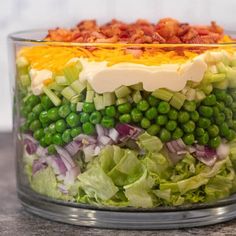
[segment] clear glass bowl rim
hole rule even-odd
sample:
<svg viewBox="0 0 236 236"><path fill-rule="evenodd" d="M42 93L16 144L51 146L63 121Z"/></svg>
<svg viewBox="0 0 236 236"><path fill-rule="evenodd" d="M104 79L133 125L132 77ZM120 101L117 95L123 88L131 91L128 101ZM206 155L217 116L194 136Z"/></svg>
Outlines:
<svg viewBox="0 0 236 236"><path fill-rule="evenodd" d="M218 47L236 47L236 40L234 41L218 43L210 44L183 44L185 43L174 44L170 43L166 44L162 44L152 43L148 44L146 43L142 44L120 43L79 43L75 42L55 41L47 41L42 39L42 37L37 37L36 39L28 36L23 36L25 35L29 35L43 33L47 35L48 30L44 29L31 29L33 30L28 30L18 31L8 34L8 38L9 42L10 40L16 43L23 43L42 44L50 46L64 46L71 47L75 46L88 47L96 47L94 46L101 47L131 47L136 48L134 47L141 48L139 47L146 48L171 48L171 47L175 48L179 47L179 48L183 47L188 48L193 48L191 47L198 48L203 47L207 48L207 47L211 48ZM236 36L236 31L228 31L227 34L229 35Z"/></svg>

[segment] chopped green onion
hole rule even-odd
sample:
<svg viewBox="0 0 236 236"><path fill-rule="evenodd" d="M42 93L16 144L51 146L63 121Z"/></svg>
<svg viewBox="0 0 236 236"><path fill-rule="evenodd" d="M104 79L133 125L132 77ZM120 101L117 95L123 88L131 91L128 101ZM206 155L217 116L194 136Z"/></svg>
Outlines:
<svg viewBox="0 0 236 236"><path fill-rule="evenodd" d="M100 110L104 109L103 98L103 96L101 95L96 95L94 99L94 103L96 110Z"/></svg>
<svg viewBox="0 0 236 236"><path fill-rule="evenodd" d="M86 85L82 83L78 80L76 80L72 83L71 83L70 87L78 94L80 94L86 87Z"/></svg>
<svg viewBox="0 0 236 236"><path fill-rule="evenodd" d="M57 76L56 75L55 80L58 85L66 85L64 86L69 85L69 83L66 78L65 76Z"/></svg>
<svg viewBox="0 0 236 236"><path fill-rule="evenodd" d="M29 75L27 74L23 75L20 75L20 80L23 87L25 87L29 86L31 81Z"/></svg>
<svg viewBox="0 0 236 236"><path fill-rule="evenodd" d="M117 98L122 98L128 96L131 92L131 91L128 87L124 86L123 86L119 87L119 88L115 90L115 95L116 93Z"/></svg>
<svg viewBox="0 0 236 236"><path fill-rule="evenodd" d="M153 92L152 93L153 96L162 100L166 101L170 101L171 97L172 99L173 94L174 93L170 91L165 89L158 89Z"/></svg>
<svg viewBox="0 0 236 236"><path fill-rule="evenodd" d="M65 88L61 91L61 93L66 99L70 101L72 97L76 96L77 95L74 90L70 87L69 86Z"/></svg>
<svg viewBox="0 0 236 236"><path fill-rule="evenodd" d="M132 97L132 98L135 103L138 103L141 99L142 101L142 95L141 97L140 91L136 90L138 91L133 92Z"/></svg>
<svg viewBox="0 0 236 236"><path fill-rule="evenodd" d="M79 112L83 110L83 104L85 103L81 102L78 102L76 107L76 111L80 111Z"/></svg>
<svg viewBox="0 0 236 236"><path fill-rule="evenodd" d="M114 93L106 92L104 93L103 94L103 103L105 107L108 106L114 105L115 103L115 99L116 101L115 96L115 94Z"/></svg>
<svg viewBox="0 0 236 236"><path fill-rule="evenodd" d="M85 101L89 103L92 103L94 99L95 92L91 90L89 90L88 92L87 90L86 97Z"/></svg>
<svg viewBox="0 0 236 236"><path fill-rule="evenodd" d="M68 67L65 67L63 71L66 78L69 82L70 83L71 83L79 78L79 75L82 69L82 66L80 62L78 60L75 64L67 66Z"/></svg>
<svg viewBox="0 0 236 236"><path fill-rule="evenodd" d="M183 105L186 98L185 95L184 95L181 93L175 93L170 101L170 105L171 105L175 108L179 110Z"/></svg>
<svg viewBox="0 0 236 236"><path fill-rule="evenodd" d="M51 91L52 90L46 87L43 87L43 89L44 93L48 96L51 101L55 106L59 106L61 104L61 100L60 99L55 93Z"/></svg>

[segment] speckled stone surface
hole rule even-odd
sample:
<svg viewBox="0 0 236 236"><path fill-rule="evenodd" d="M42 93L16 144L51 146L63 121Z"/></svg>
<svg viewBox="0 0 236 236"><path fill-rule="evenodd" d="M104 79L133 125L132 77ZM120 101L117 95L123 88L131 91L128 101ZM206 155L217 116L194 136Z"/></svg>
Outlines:
<svg viewBox="0 0 236 236"><path fill-rule="evenodd" d="M91 228L81 227L58 223L43 219L25 212L17 199L15 183L14 162L14 151L12 145L12 141L11 134L2 134L0 136L0 236L42 236L77 235L87 236L91 235L108 236L135 236L144 235L151 236L158 235L167 236L171 235L182 236L194 235L205 236L205 235L210 236L212 235L217 236L229 236L236 235L236 220L221 224L206 227L176 230L146 231L136 231L114 230L97 229Z"/></svg>

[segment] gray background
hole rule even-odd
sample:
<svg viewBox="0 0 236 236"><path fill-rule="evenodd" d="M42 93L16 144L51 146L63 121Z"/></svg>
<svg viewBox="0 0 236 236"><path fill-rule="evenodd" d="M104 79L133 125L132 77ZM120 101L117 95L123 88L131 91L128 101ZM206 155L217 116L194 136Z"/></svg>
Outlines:
<svg viewBox="0 0 236 236"><path fill-rule="evenodd" d="M82 19L89 18L94 18L99 19L99 22L103 22L112 18L131 21L137 18L146 18L154 22L161 17L171 16L183 21L187 21L201 24L208 23L212 20L215 20L226 28L230 30L236 29L236 0L146 0L39 0L35 1L31 0L0 0L0 71L1 75L0 96L0 131L6 131L10 130L12 125L11 118L11 98L8 74L7 44L6 39L7 34L15 31L36 28L46 28L60 26L72 26Z"/></svg>

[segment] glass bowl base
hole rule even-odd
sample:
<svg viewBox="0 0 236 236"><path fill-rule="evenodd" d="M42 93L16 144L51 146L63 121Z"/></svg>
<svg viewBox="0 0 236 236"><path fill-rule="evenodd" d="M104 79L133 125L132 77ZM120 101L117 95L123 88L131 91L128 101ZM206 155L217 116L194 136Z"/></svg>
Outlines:
<svg viewBox="0 0 236 236"><path fill-rule="evenodd" d="M117 210L112 211L107 209L97 208L79 207L83 204L77 204L78 206L59 201L54 201L48 198L48 199L37 194L23 190L24 191L18 189L18 196L26 211L51 220L75 225L101 228L120 229L141 229L145 230L164 229L172 229L192 227L205 226L227 221L236 218L236 202L231 202L226 205L218 205L201 208L187 209L182 209L171 211L151 211L137 210L133 211Z"/></svg>

